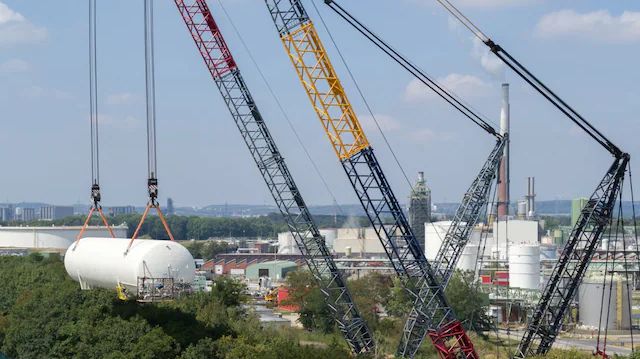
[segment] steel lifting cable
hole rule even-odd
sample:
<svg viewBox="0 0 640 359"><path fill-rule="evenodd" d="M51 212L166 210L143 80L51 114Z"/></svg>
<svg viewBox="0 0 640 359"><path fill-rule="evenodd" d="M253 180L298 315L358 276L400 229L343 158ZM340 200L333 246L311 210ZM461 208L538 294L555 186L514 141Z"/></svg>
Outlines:
<svg viewBox="0 0 640 359"><path fill-rule="evenodd" d="M325 177L319 169L317 165L300 136L284 107L263 72L250 49L221 0L217 0L219 5L225 15L236 35L239 39L244 49L261 79L278 108L283 117L286 121L298 143L302 148L307 158L311 164L316 174L319 178L332 199L334 204L341 216L346 215L342 207L338 202Z"/></svg>
<svg viewBox="0 0 640 359"><path fill-rule="evenodd" d="M627 308L629 312L629 324L631 340L631 347L633 351L634 345L633 333L632 318L632 300L630 284L629 275L628 259L627 257L629 253L627 249L626 240L625 241L626 232L624 224L624 213L621 217L622 234L623 250L624 267L625 275L625 279L627 294ZM620 209L622 212L622 202L623 196L621 190L619 197L620 205Z"/></svg>
<svg viewBox="0 0 640 359"><path fill-rule="evenodd" d="M133 235L128 244L125 254L127 254L133 243L137 238L144 223L151 209L155 209L162 224L170 240L173 242L174 238L164 215L161 210L158 200L157 157L156 124L155 76L154 43L153 0L143 0L144 4L144 36L145 58L145 79L146 99L147 139L148 189L149 200L147 205Z"/></svg>
<svg viewBox="0 0 640 359"><path fill-rule="evenodd" d="M81 229L76 238L73 249L75 249L79 240L80 240L88 227L93 216L96 212L101 217L102 221L111 237L116 237L107 220L100 203L101 199L101 194L99 182L100 173L99 158L99 134L98 111L97 88L97 21L96 0L89 0L89 10L88 14L89 26L89 80L90 113L91 177L91 206L89 212Z"/></svg>
<svg viewBox="0 0 640 359"><path fill-rule="evenodd" d="M605 262L602 284L601 300L598 324L598 332L596 344L596 349L593 356L601 356L606 359L606 341L607 333L606 328L608 325L609 309L611 298L611 291L612 283L608 284L610 289L605 320L605 328L604 339L601 341L602 331L602 326L604 311L605 294L607 285L607 276L609 269L609 258L612 239L613 223L610 223L609 228L607 245L606 249ZM615 264L615 256L611 259ZM615 265L614 263L611 273L613 270ZM601 342L603 342L603 345L601 349Z"/></svg>
<svg viewBox="0 0 640 359"><path fill-rule="evenodd" d="M466 103L443 85L439 83L380 37L342 7L336 1L325 1L334 12L343 19L356 30L413 76L466 117L490 134L497 137L500 136L489 122L493 122Z"/></svg>
<svg viewBox="0 0 640 359"><path fill-rule="evenodd" d="M361 88L352 71L336 42L334 37L321 14L314 1L311 2L321 22L340 58L347 71L350 78L354 84L357 91L383 139L387 147L391 153L397 165L410 188L413 188L412 184L398 157L389 142L385 133L379 123Z"/></svg>
<svg viewBox="0 0 640 359"><path fill-rule="evenodd" d="M489 48L492 52L525 81L550 102L580 128L618 159L622 156L623 152L601 132L574 109L563 100L525 67L505 50L485 34L468 18L464 15L448 0L435 0L440 4L455 18L458 20Z"/></svg>
<svg viewBox="0 0 640 359"><path fill-rule="evenodd" d="M636 219L635 202L633 184L631 167L630 163L628 168L629 174L629 184L630 188L632 205L633 227L633 231L635 244L636 267L636 273L640 272L640 248L638 242L637 217ZM632 348L634 348L633 337L633 330L631 330L631 336ZM632 316L630 314L630 321ZM635 288L635 282L634 285Z"/></svg>

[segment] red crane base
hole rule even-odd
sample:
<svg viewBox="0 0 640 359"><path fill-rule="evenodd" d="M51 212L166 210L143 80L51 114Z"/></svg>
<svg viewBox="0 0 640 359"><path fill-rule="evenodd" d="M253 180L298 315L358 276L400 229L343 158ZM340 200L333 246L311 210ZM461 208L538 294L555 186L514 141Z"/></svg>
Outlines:
<svg viewBox="0 0 640 359"><path fill-rule="evenodd" d="M463 354L464 358L473 359L480 359L476 352L470 339L463 328L462 324L458 321L453 321L441 327L438 331L429 332L429 336L433 343L441 359L455 359L459 358L459 354Z"/></svg>

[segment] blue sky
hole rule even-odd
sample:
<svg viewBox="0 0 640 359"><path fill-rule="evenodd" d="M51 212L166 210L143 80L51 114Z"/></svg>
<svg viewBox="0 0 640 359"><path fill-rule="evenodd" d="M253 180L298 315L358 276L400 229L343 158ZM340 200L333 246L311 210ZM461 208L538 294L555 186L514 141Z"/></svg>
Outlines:
<svg viewBox="0 0 640 359"><path fill-rule="evenodd" d="M46 1L0 0L0 159L4 167L0 180L0 201L36 200L64 204L88 201L90 175L88 101L87 1ZM609 164L611 157L475 43L433 0L354 0L341 3L415 62L495 122L499 122L500 82L511 82L512 130L512 199L523 195L527 176L536 176L538 199L553 199L589 195ZM633 157L640 152L640 98L638 62L640 55L640 7L636 1L462 0L453 1L495 40L500 43ZM156 1L156 58L159 173L161 197L172 196L178 206L230 203L269 204L273 203L172 1ZM318 5L406 172L414 179L416 171L424 171L436 201L458 201L494 144L492 139L429 93L357 35L318 1ZM146 182L142 1L98 0L99 110L101 117L101 178L104 205L145 204ZM262 0L222 0L276 92L340 203L357 202L281 46ZM208 1L273 134L308 204L331 204L331 200L275 104L216 0ZM405 199L409 189L357 93L308 0L306 4L331 54L336 67L398 197Z"/></svg>

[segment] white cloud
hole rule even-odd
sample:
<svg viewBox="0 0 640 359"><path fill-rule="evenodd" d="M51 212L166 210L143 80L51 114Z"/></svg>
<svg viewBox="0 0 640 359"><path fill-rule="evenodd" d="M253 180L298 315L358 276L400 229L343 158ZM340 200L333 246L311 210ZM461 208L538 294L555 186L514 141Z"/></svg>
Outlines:
<svg viewBox="0 0 640 359"><path fill-rule="evenodd" d="M488 47L480 40L476 37L473 37L472 57L479 60L480 64L485 71L493 76L496 80L503 81L505 76L505 70L504 63L492 53L490 51Z"/></svg>
<svg viewBox="0 0 640 359"><path fill-rule="evenodd" d="M52 89L44 88L40 86L31 86L21 91L22 96L30 98L48 98L58 100L68 100L73 98L73 95L65 91L57 89Z"/></svg>
<svg viewBox="0 0 640 359"><path fill-rule="evenodd" d="M124 92L122 93L112 94L107 97L107 104L112 105L123 105L135 103L137 102L138 96L132 93Z"/></svg>
<svg viewBox="0 0 640 359"><path fill-rule="evenodd" d="M4 62L0 63L0 74L9 74L29 71L30 67L29 63L23 60L19 59L11 59Z"/></svg>
<svg viewBox="0 0 640 359"><path fill-rule="evenodd" d="M46 29L35 25L30 22L21 14L11 9L4 3L0 1L0 46L15 45L15 44L39 42L47 38L47 34Z"/></svg>
<svg viewBox="0 0 640 359"><path fill-rule="evenodd" d="M481 97L491 90L491 85L478 77L471 75L467 75L452 73L443 78L437 79L437 82L454 94L464 99L474 97ZM406 101L417 103L426 101L430 101L438 97L433 91L416 79L412 79L406 87L404 97Z"/></svg>
<svg viewBox="0 0 640 359"><path fill-rule="evenodd" d="M543 38L562 37L573 37L612 43L624 43L640 41L640 12L624 11L620 16L615 16L604 10L596 11L588 13L578 13L573 10L561 10L543 16L536 26L535 34Z"/></svg>
<svg viewBox="0 0 640 359"><path fill-rule="evenodd" d="M6 4L0 2L0 25L10 22L15 21L23 21L25 20L23 16L9 8Z"/></svg>
<svg viewBox="0 0 640 359"><path fill-rule="evenodd" d="M375 119L378 123L381 129L386 132L389 131L394 131L400 129L402 126L396 119L391 116L382 114L375 114ZM363 116L359 116L360 121L365 131L377 131L377 127L375 123L374 118L369 115L365 115Z"/></svg>

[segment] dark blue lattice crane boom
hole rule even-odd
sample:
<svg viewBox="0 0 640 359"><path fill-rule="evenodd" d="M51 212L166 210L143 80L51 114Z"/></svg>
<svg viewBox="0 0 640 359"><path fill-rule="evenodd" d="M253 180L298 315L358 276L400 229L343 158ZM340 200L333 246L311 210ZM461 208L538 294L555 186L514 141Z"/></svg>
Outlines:
<svg viewBox="0 0 640 359"><path fill-rule="evenodd" d="M338 326L353 352L357 354L374 351L373 335L359 313L346 285L345 281L337 267L285 163L252 97L208 7L205 0L174 0L242 136L293 236L322 292Z"/></svg>
<svg viewBox="0 0 640 359"><path fill-rule="evenodd" d="M393 192L367 139L313 24L299 0L265 0L280 37L304 88L345 171L402 284L416 303L410 314L411 326L420 330L404 333L402 340L417 350L424 338L424 333L428 333L441 358L478 358L472 343L448 304L441 286L412 231L397 199ZM409 353L400 352L402 356Z"/></svg>

